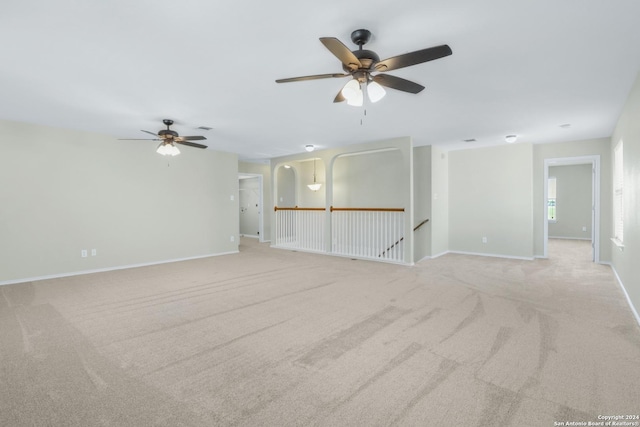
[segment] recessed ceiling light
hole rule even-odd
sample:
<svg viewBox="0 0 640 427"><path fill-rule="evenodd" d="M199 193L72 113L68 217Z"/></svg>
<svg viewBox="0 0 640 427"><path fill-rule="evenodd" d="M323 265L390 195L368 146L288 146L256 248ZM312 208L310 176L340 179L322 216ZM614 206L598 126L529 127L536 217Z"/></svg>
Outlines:
<svg viewBox="0 0 640 427"><path fill-rule="evenodd" d="M291 166L287 164L286 164L283 166L287 169L291 168Z"/></svg>
<svg viewBox="0 0 640 427"><path fill-rule="evenodd" d="M508 143L513 143L517 140L518 136L516 135L509 135L505 136L505 141Z"/></svg>
<svg viewBox="0 0 640 427"><path fill-rule="evenodd" d="M567 123L559 125L559 127L563 128L567 128L571 127L571 124L570 123Z"/></svg>
<svg viewBox="0 0 640 427"><path fill-rule="evenodd" d="M310 152L314 151L315 148L314 145L309 144L305 146L305 150L308 152Z"/></svg>

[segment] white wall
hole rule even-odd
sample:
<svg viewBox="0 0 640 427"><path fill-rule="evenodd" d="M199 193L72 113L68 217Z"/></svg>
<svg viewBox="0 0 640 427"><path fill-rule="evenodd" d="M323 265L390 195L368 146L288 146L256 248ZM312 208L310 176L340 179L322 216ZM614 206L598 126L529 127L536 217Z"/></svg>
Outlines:
<svg viewBox="0 0 640 427"><path fill-rule="evenodd" d="M64 275L76 272L232 252L238 249L238 203L236 197L238 184L237 155L181 146L182 155L170 158L155 154L156 143L149 141L120 141L108 136L0 120L0 144L3 154L0 158L0 283L53 275ZM82 248L89 250L88 258L80 258ZM98 254L92 257L90 251L95 248Z"/></svg>
<svg viewBox="0 0 640 427"><path fill-rule="evenodd" d="M556 177L556 188L557 198L556 213L557 217L555 222L548 222L548 235L552 238L563 238L591 240L592 232L592 164L584 165L570 165L549 167L549 177Z"/></svg>
<svg viewBox="0 0 640 427"><path fill-rule="evenodd" d="M636 310L636 319L640 322L637 310L640 310L640 73L631 91L618 122L611 140L611 150L622 139L624 144L624 247L621 251L608 240L606 240L607 246L612 248L612 264L622 282L631 301ZM612 236L611 230L608 237Z"/></svg>
<svg viewBox="0 0 640 427"><path fill-rule="evenodd" d="M532 183L532 144L519 143L510 145L455 151L449 152L449 243L451 251L501 256L531 258L533 254ZM487 243L482 242L483 237L487 237Z"/></svg>

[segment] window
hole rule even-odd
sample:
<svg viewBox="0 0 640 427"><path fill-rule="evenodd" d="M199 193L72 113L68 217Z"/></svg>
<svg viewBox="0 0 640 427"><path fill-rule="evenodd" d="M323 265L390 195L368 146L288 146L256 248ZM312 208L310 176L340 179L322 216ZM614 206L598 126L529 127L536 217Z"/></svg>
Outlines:
<svg viewBox="0 0 640 427"><path fill-rule="evenodd" d="M623 141L620 141L614 149L614 186L613 190L614 196L614 242L620 246L621 246L624 240L624 180L623 157Z"/></svg>
<svg viewBox="0 0 640 427"><path fill-rule="evenodd" d="M547 205L548 221L555 222L556 220L556 177L548 177L548 192Z"/></svg>

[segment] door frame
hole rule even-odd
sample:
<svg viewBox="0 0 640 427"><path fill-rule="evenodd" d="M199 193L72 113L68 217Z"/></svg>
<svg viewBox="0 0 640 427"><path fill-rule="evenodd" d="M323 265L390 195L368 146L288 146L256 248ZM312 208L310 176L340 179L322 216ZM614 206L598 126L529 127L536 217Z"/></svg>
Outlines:
<svg viewBox="0 0 640 427"><path fill-rule="evenodd" d="M600 190L600 176L601 172L600 167L600 155L588 155L586 156L552 158L544 159L544 194L543 198L544 210L544 234L543 255L544 259L548 257L548 211L547 207L549 168L551 166L560 166L588 164L592 165L592 257L593 262L600 263Z"/></svg>
<svg viewBox="0 0 640 427"><path fill-rule="evenodd" d="M258 238L261 243L265 242L264 237L264 199L263 194L264 190L263 183L263 174L245 173L238 173L238 178L239 182L242 178L240 177L248 177L247 179L257 178L259 191L258 196L259 201L258 222ZM240 200L240 195L238 194L238 201ZM238 192L240 191L238 186Z"/></svg>

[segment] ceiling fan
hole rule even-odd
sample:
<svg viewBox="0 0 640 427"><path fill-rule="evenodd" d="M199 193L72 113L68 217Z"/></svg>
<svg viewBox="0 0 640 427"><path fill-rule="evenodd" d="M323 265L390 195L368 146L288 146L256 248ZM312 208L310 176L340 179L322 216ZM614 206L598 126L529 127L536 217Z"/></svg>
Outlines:
<svg viewBox="0 0 640 427"><path fill-rule="evenodd" d="M371 39L371 32L365 29L360 29L351 32L351 39L359 48L353 52L339 40L332 37L321 37L320 40L327 49L342 62L342 67L345 73L322 74L280 79L276 80L277 83L283 83L318 79L352 77L352 78L335 97L334 102L342 102L346 100L349 105L362 106L364 97L361 86L366 84L368 96L371 102L378 102L387 93L382 86L414 94L416 94L423 90L424 86L402 78L386 74L379 74L373 75L374 72L386 72L430 61L451 55L453 50L447 45L442 45L411 52L381 60L375 52L362 48Z"/></svg>
<svg viewBox="0 0 640 427"><path fill-rule="evenodd" d="M170 126L173 125L174 121L169 119L164 119L163 122L168 128L160 130L157 134L146 130L141 130L141 131L157 137L152 139L126 139L129 140L145 140L162 141L156 150L159 154L175 156L180 153L179 149L174 144L180 144L193 147L205 149L207 146L202 144L191 142L189 141L202 140L206 140L206 137L202 136L181 136L175 131L170 129Z"/></svg>

